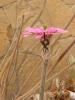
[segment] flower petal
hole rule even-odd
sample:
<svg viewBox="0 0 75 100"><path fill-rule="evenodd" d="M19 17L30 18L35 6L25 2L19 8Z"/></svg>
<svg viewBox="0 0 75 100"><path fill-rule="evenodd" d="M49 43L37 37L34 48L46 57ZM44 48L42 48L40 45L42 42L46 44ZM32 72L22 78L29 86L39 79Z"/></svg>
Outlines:
<svg viewBox="0 0 75 100"><path fill-rule="evenodd" d="M40 39L44 36L42 35L36 35L35 37L36 39Z"/></svg>
<svg viewBox="0 0 75 100"><path fill-rule="evenodd" d="M28 32L23 32L23 36L26 37L30 36L31 35L33 34Z"/></svg>
<svg viewBox="0 0 75 100"><path fill-rule="evenodd" d="M67 31L63 29L59 28L56 28L53 27L49 28L45 31L49 34L60 34L68 32Z"/></svg>
<svg viewBox="0 0 75 100"><path fill-rule="evenodd" d="M42 28L34 28L28 27L28 29L27 27L23 33L24 37L27 37L32 35L36 36L34 37L40 39L44 37L44 32L46 36L51 36L57 34L61 34L67 32L66 30L60 28L52 27L48 28L45 30Z"/></svg>
<svg viewBox="0 0 75 100"><path fill-rule="evenodd" d="M42 28L34 28L28 27L30 28L27 28L24 30L30 33L43 33L44 31L44 29Z"/></svg>
<svg viewBox="0 0 75 100"><path fill-rule="evenodd" d="M22 35L25 37L29 37L31 35Z"/></svg>

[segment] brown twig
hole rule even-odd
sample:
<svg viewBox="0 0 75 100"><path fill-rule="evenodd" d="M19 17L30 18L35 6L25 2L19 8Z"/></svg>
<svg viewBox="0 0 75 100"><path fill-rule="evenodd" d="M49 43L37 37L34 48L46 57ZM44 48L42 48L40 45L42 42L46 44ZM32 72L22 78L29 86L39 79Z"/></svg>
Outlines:
<svg viewBox="0 0 75 100"><path fill-rule="evenodd" d="M21 100L23 97L24 99L32 95L33 91L34 91L38 90L40 86L40 82L38 82L33 88L26 93L16 98L16 100ZM75 63L74 61L71 65L69 65L59 72L55 74L51 77L46 80L46 87L48 84L48 82L49 84L51 80L58 76L65 71L70 69Z"/></svg>
<svg viewBox="0 0 75 100"><path fill-rule="evenodd" d="M64 29L68 29L68 28L71 24L75 17L75 12L74 14L69 21L64 28ZM59 35L52 45L50 46L53 48L57 42L59 40L60 40L62 35Z"/></svg>
<svg viewBox="0 0 75 100"><path fill-rule="evenodd" d="M72 42L65 50L60 56L57 61L54 65L55 66L51 66L53 67L49 70L48 75L50 74L51 75L53 71L63 58L70 50L73 46L75 44L75 40L73 41Z"/></svg>
<svg viewBox="0 0 75 100"><path fill-rule="evenodd" d="M72 46L74 45L75 42L75 40L73 41L70 46L67 47L67 49L62 53L54 66L53 65L49 72L48 72L48 75L49 75L49 73L51 74L56 67L65 55L69 51L69 49L71 49ZM70 25L75 17L75 13L67 24L64 29L67 29ZM58 38L55 40L55 42L52 44L52 48L53 48L53 46L55 46L56 42L61 38L61 35L60 36L58 36ZM51 72L51 73L50 72Z"/></svg>

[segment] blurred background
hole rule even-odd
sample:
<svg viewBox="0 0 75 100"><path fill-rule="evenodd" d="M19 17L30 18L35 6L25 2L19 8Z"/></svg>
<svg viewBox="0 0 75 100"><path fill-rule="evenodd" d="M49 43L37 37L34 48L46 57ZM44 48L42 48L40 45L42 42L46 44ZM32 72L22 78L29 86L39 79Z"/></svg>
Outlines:
<svg viewBox="0 0 75 100"><path fill-rule="evenodd" d="M41 26L46 25L49 27L59 27L68 30L68 33L61 36L61 35L51 37L49 48L50 48L51 57L50 57L47 71L46 88L50 88L52 81L56 78L60 78L68 83L67 81L70 80L74 81L75 79L75 0L0 0L0 100L25 100L27 97L36 92L39 91L41 73L41 69L43 65L43 61L41 55L42 49L41 45L39 41L32 37L24 38L23 37L21 33L23 32L25 28L30 26L33 27L43 27Z"/></svg>

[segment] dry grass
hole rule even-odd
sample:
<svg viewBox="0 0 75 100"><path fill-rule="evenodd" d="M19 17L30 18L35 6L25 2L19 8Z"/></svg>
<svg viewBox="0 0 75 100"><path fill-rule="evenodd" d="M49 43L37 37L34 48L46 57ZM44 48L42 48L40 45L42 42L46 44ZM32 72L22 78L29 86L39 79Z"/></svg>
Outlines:
<svg viewBox="0 0 75 100"><path fill-rule="evenodd" d="M24 29L24 27L29 26L40 26L45 23L46 23L51 26L50 23L50 21L52 25L57 26L63 27L65 29L72 31L72 33L71 35L69 31L68 34L69 35L60 36L56 36L51 38L51 45L48 47L51 48L52 57L51 55L51 61L49 61L48 69L47 73L46 88L47 89L53 79L60 76L62 79L62 74L63 72L66 76L70 76L68 70L71 71L73 68L75 64L75 62L69 62L68 57L69 59L69 55L75 56L74 54L75 50L74 43L75 43L74 30L74 22L75 14L68 10L67 7L61 5L61 1L56 2L55 0L51 1L51 5L50 2L47 0L42 0L42 4L37 5L40 1L41 0L38 1L33 0L31 3L31 5L28 1L24 1L20 3L19 4L20 0L17 0L17 4L15 0L13 4L13 2L8 5L6 3L0 8L1 12L5 11L4 12L2 15L2 17L6 24L5 25L6 27L2 36L2 33L1 36L0 41L2 42L0 46L0 52L1 56L0 63L0 100L22 100L27 97L31 95L33 93L37 91L39 91L40 83L41 66L43 66L43 63L41 55L41 48L40 43L31 37L25 40L21 35L21 33ZM11 11L17 8L17 13L10 13L11 12L7 9L9 8L12 10ZM22 8L26 5L28 13L26 13L26 9ZM24 18L22 21L22 17L24 14ZM64 17L60 18L61 14ZM49 5L50 5L52 9L50 9ZM6 20L7 18L9 21L9 22ZM70 61L74 60L72 59L70 60ZM25 4L25 5L22 4L26 3ZM65 13L65 15L62 14ZM66 19L65 20L65 21L62 20ZM10 26L11 24L11 27L8 27ZM68 73L68 75L65 74ZM10 7L11 4L11 9ZM13 20L15 19L16 21ZM20 11L20 15L19 13ZM52 16L51 14L52 12ZM55 17L56 15L56 19ZM17 25L16 23L17 21Z"/></svg>

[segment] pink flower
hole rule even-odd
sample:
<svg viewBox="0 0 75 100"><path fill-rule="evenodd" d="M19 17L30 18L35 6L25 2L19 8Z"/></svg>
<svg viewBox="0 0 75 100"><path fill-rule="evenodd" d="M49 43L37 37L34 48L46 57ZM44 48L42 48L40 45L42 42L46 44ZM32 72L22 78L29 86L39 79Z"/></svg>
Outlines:
<svg viewBox="0 0 75 100"><path fill-rule="evenodd" d="M28 27L28 29L27 27L23 33L23 36L26 37L33 35L35 35L35 37L40 39L44 37L44 35L48 37L49 37L56 34L62 34L68 31L65 30L60 28L51 27L46 29L42 28L34 28Z"/></svg>

